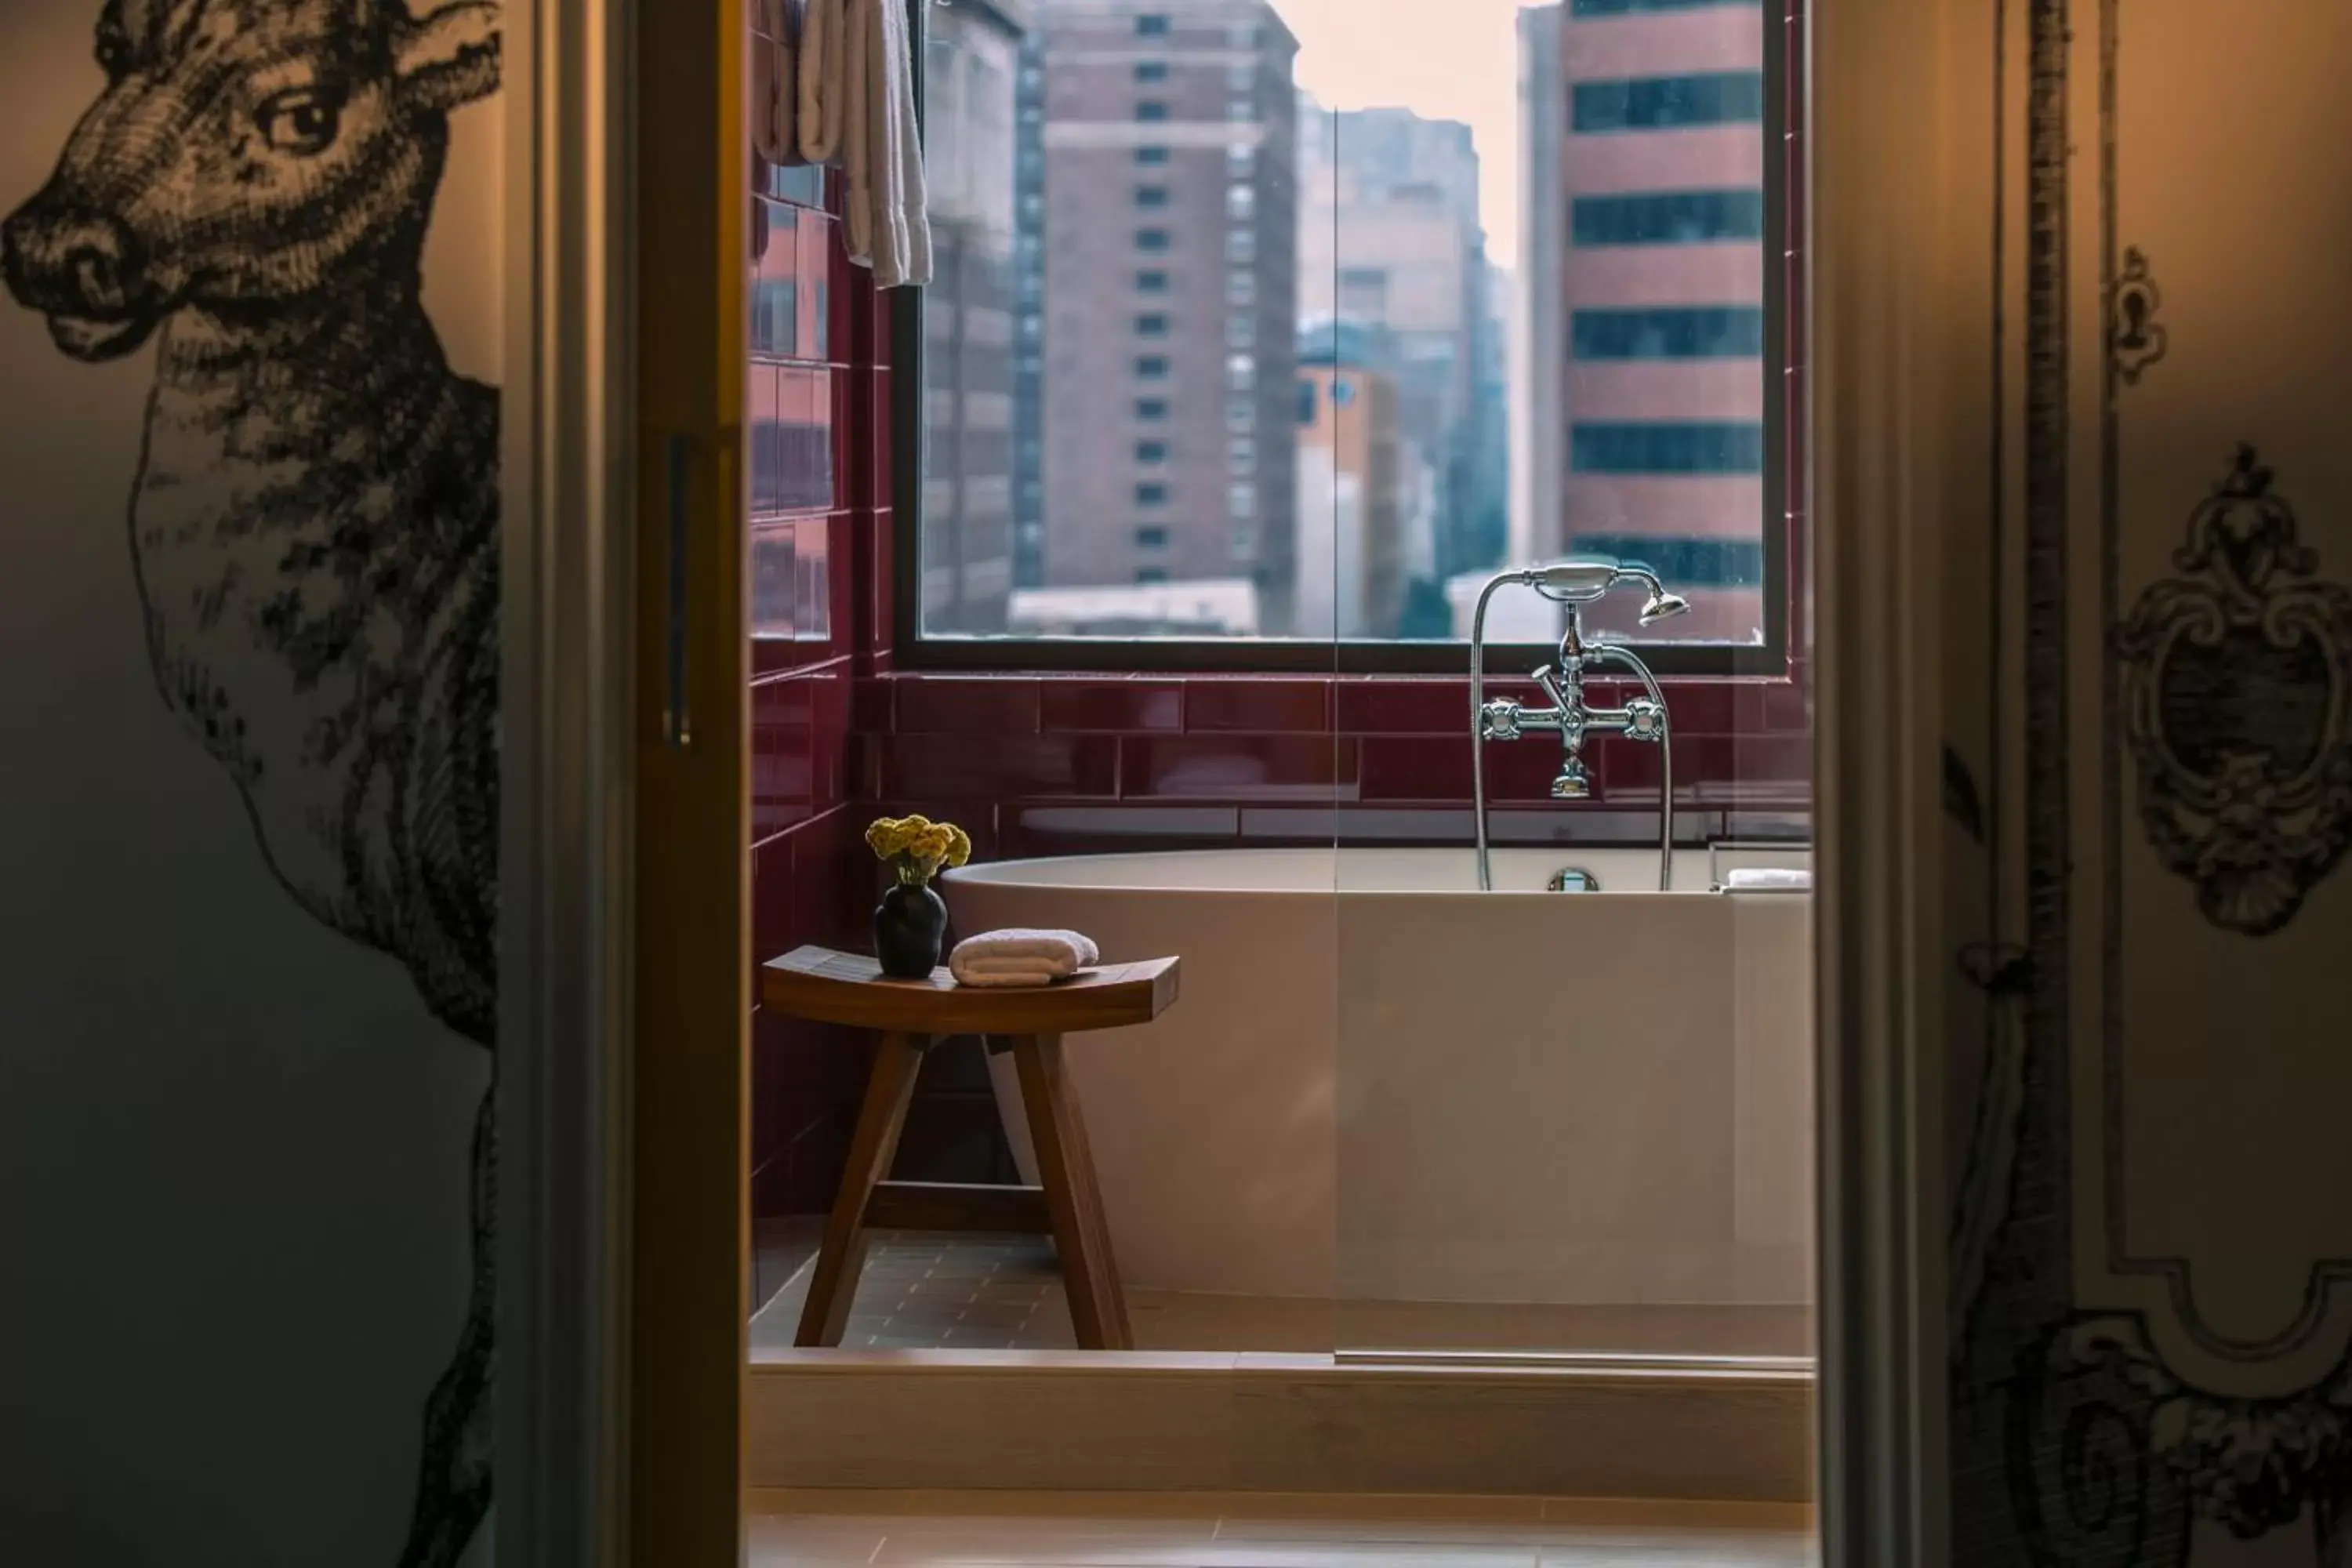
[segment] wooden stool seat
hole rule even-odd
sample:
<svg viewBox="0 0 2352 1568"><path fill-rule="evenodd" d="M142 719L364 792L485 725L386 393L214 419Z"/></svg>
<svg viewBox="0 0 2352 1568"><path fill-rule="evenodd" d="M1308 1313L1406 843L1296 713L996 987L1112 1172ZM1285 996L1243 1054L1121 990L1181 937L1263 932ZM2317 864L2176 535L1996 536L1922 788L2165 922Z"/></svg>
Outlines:
<svg viewBox="0 0 2352 1568"><path fill-rule="evenodd" d="M876 1031L880 1036L841 1187L827 1224L795 1342L803 1346L838 1345L850 1310L870 1230L878 1228L1050 1234L1055 1241L1077 1343L1085 1349L1131 1349L1132 1337L1077 1099L1063 1061L1063 1035L1148 1023L1174 1004L1180 963L1175 957L1091 969L1045 989L959 988L944 968L921 982L885 980L876 960L811 945L771 962L761 971L762 1005L790 1017ZM1041 1177L1038 1186L995 1186L888 1181L923 1056L940 1037L977 1034L1013 1054Z"/></svg>

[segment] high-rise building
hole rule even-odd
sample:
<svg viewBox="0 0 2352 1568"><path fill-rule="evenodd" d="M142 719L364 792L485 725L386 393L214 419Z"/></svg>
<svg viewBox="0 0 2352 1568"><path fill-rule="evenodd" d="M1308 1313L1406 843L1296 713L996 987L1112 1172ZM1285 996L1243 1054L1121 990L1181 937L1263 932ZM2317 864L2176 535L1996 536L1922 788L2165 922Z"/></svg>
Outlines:
<svg viewBox="0 0 2352 1568"><path fill-rule="evenodd" d="M1764 7L1751 3L1694 6L1664 0L1570 0L1520 14L1523 216L1517 329L1526 355L1513 370L1514 556L1533 561L1575 552L1643 560L1693 602L1694 613L1673 625L1675 637L1752 642L1762 637L1765 506L1764 153Z"/></svg>
<svg viewBox="0 0 2352 1568"><path fill-rule="evenodd" d="M1255 584L1265 631L1288 630L1295 571L1294 368L1297 265L1294 37L1267 0L1033 0L1035 133L1036 257L1023 285L1037 331L1035 551L1023 582L1055 588L1241 579Z"/></svg>
<svg viewBox="0 0 2352 1568"><path fill-rule="evenodd" d="M1333 112L1301 100L1300 314L1306 327L1336 321L1360 331L1370 363L1391 375L1403 405L1407 571L1432 588L1445 576L1494 563L1502 552L1498 519L1505 507L1504 402L1497 387L1501 346L1492 313L1479 197L1479 160L1469 125L1391 108ZM1442 609L1434 625L1375 626L1372 636L1446 634Z"/></svg>
<svg viewBox="0 0 2352 1568"><path fill-rule="evenodd" d="M1025 0L961 0L929 17L925 68L927 164L935 274L923 300L926 460L924 464L922 594L924 626L932 633L1003 633L1014 581L1017 261L1016 189L1019 68L1026 27Z"/></svg>
<svg viewBox="0 0 2352 1568"><path fill-rule="evenodd" d="M1368 363L1362 333L1326 329L1310 331L1301 342L1297 386L1299 570L1297 629L1301 636L1355 639L1394 637L1403 616L1408 585L1402 507L1404 434L1402 401L1394 375Z"/></svg>

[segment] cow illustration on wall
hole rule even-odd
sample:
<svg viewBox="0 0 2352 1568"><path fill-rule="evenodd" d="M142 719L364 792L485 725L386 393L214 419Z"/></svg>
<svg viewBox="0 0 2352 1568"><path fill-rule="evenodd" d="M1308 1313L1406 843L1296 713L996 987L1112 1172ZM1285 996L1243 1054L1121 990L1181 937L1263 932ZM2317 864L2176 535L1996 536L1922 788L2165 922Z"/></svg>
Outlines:
<svg viewBox="0 0 2352 1568"><path fill-rule="evenodd" d="M457 0L414 16L404 0L107 0L96 34L107 85L71 134L50 182L7 219L0 244L7 287L75 360L114 360L156 340L155 378L130 510L131 558L152 670L166 705L236 784L272 875L315 920L401 963L434 1016L488 1051L495 1047L498 774L499 404L496 390L453 374L421 300L421 256L447 152L450 112L499 89L500 13L485 0ZM493 1437L495 1070L474 1131L471 1303L452 1363L425 1402L423 1462L403 1565L448 1565L465 1551L489 1509Z"/></svg>

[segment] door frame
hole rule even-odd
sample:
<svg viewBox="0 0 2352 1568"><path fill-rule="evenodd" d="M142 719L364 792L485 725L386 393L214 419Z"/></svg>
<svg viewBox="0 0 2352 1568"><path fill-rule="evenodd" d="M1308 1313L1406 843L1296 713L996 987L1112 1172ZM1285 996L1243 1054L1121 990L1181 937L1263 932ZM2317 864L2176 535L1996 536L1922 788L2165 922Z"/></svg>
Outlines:
<svg viewBox="0 0 2352 1568"><path fill-rule="evenodd" d="M500 1563L716 1568L740 1561L749 936L740 357L746 245L743 21L740 0L509 3L509 123L506 813L502 1063ZM1945 1558L1941 889L1937 856L1941 679L1937 606L1947 372L1969 351L1947 268L1962 220L1938 208L1934 171L1956 106L1939 91L1939 60L1970 21L1958 0L1815 0L1806 34L1812 206L1809 428L1812 431L1820 1115L1819 1515L1832 1568Z"/></svg>

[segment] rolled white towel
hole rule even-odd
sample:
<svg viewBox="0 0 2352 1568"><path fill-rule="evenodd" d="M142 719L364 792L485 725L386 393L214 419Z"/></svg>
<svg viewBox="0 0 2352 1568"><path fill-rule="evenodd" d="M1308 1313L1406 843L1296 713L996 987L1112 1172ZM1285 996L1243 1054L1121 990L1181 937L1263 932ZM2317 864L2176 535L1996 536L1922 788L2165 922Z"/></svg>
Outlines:
<svg viewBox="0 0 2352 1568"><path fill-rule="evenodd" d="M1813 883L1810 869L1789 868L1747 868L1730 870L1726 877L1725 890L1728 892L1768 890L1780 891L1810 889Z"/></svg>
<svg viewBox="0 0 2352 1568"><path fill-rule="evenodd" d="M1071 931L1015 929L982 933L960 942L950 955L950 971L959 984L976 987L1034 987L1047 985L1101 962L1098 949L1089 938Z"/></svg>

